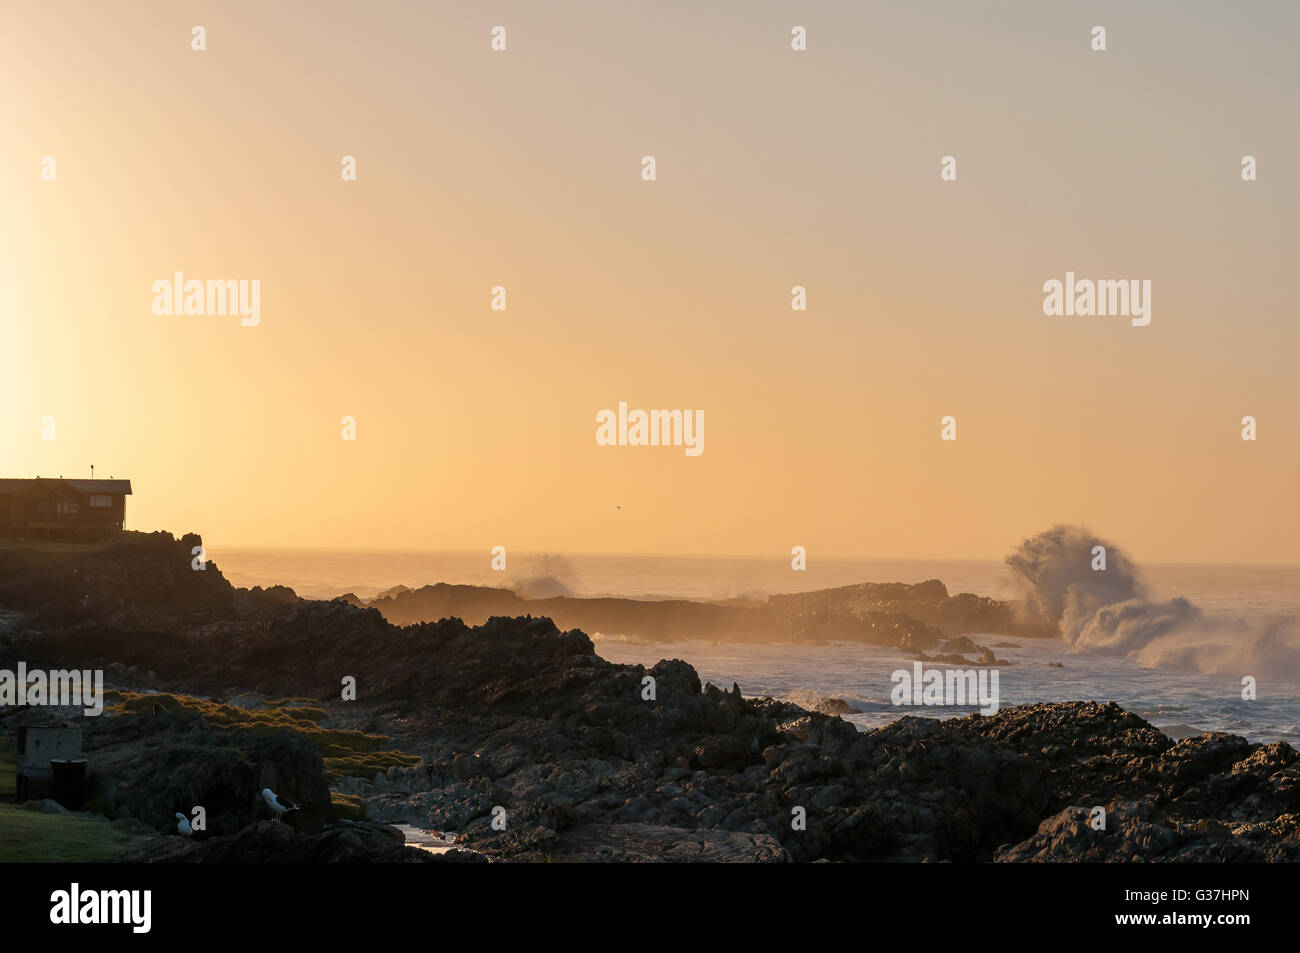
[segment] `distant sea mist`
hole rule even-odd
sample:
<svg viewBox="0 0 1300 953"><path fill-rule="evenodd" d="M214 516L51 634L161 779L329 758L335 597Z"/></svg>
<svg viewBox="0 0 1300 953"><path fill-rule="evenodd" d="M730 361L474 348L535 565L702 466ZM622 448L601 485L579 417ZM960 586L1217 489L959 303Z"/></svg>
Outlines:
<svg viewBox="0 0 1300 953"><path fill-rule="evenodd" d="M679 598L710 601L745 597L762 598L774 593L807 591L870 581L916 582L941 578L952 592L967 591L994 597L1008 593L1009 572L998 560L905 560L821 558L811 553L806 571L792 572L789 554L770 559L743 556L697 557L623 554L573 554L510 552L505 573L491 570L489 551L416 553L229 549L209 543L208 554L235 586L280 584L289 586L305 597L328 598L350 591L365 599L397 585L417 587L440 582L509 588L533 598L567 594L578 597Z"/></svg>
<svg viewBox="0 0 1300 953"><path fill-rule="evenodd" d="M439 582L504 587L537 599L551 596L708 599L761 598L773 593L805 591L864 582L916 582L940 578L951 593L970 592L995 598L1024 598L1079 651L1124 655L1138 653L1151 664L1188 665L1186 650L1205 655L1196 662L1214 662L1216 652L1198 649L1195 634L1208 625L1225 647L1239 647L1244 640L1267 652L1275 623L1284 635L1288 618L1300 616L1300 567L1154 564L1139 569L1123 550L1109 543L1107 572L1091 571L1091 547L1107 542L1082 530L1058 527L1020 543L1006 560L895 560L810 557L807 572L792 572L787 558L530 553L510 553L507 573L492 571L488 552L369 552L243 549L209 545L209 555L236 586L284 584L306 598L329 598L351 591L365 600L399 584L414 588ZM1178 639L1156 639L1178 631Z"/></svg>

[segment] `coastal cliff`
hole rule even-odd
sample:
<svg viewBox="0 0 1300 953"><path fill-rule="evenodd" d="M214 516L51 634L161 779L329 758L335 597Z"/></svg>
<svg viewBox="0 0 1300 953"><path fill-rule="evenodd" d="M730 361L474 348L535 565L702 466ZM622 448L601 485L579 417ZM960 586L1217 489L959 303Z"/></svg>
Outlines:
<svg viewBox="0 0 1300 953"><path fill-rule="evenodd" d="M391 824L452 832L473 857L497 859L804 861L1300 860L1300 767L1294 749L1212 732L1175 742L1116 704L1068 702L1027 706L945 721L908 717L866 734L837 717L702 682L689 663L667 659L652 667L617 665L600 658L582 630L561 631L549 617L492 617L474 627L454 617L398 627L376 608L298 599L286 590L234 590L213 565L191 570L193 537L130 534L117 546L61 553L0 552L0 666L102 668L120 703L84 724L99 806L137 838L130 855L135 860L436 860L402 846ZM913 587L847 587L861 607L931 605L925 624L945 636L947 593L927 584L930 598L918 599ZM273 781L309 809L284 826L259 818L249 807L259 786ZM356 736L392 750L391 765L364 760L359 770L326 754ZM166 835L171 811L208 806L209 835L189 841ZM812 593L772 599L796 618L832 596ZM343 797L363 806L365 820L338 817ZM356 701L343 701L339 687L355 679ZM158 710L138 699L162 698Z"/></svg>

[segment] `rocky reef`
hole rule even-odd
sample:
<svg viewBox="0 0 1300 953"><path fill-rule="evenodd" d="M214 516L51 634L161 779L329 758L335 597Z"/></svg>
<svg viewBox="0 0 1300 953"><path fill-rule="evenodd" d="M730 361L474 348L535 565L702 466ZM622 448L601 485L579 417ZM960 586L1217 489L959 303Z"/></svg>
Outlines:
<svg viewBox="0 0 1300 953"><path fill-rule="evenodd" d="M157 533L115 550L17 566L11 553L0 559L0 603L11 619L0 639L0 666L103 668L114 687L230 698L239 694L312 700L330 728L374 733L409 757L383 770L330 777L310 733L223 726L197 712L118 710L88 721L86 744L105 812L141 826L137 860L437 860L403 846L395 824L456 834L455 859L632 861L1199 861L1300 859L1300 766L1293 748L1211 733L1175 742L1117 705L1066 701L943 721L908 717L866 734L836 716L702 682L687 662L667 659L650 668L613 664L599 657L583 631L562 631L549 617L492 617L473 627L454 617L398 627L371 606L290 599L283 592L233 590L214 569L190 570L190 542ZM913 587L849 587L863 613L929 604L925 625L946 639L988 609L930 586L923 600ZM256 791L273 786L308 807L291 823L275 824L256 812ZM210 805L210 831L190 842L166 835L172 811ZM775 608L793 620L822 612L818 594L776 598ZM364 806L365 820L342 820L332 805L343 796ZM355 680L356 700L340 699L345 680ZM113 564L111 568L75 564L79 558Z"/></svg>
<svg viewBox="0 0 1300 953"><path fill-rule="evenodd" d="M1058 633L1016 605L966 593L951 596L940 580L913 584L865 584L770 597L762 601L734 600L720 603L679 600L557 597L530 599L503 588L440 584L414 589L400 587L366 603L350 593L340 598L353 604L375 608L388 620L400 626L455 616L475 625L493 616L535 615L551 618L561 629L612 632L650 641L699 640L749 642L824 643L833 640L892 646L916 652L938 648L946 637L992 631L1028 637L1055 637Z"/></svg>

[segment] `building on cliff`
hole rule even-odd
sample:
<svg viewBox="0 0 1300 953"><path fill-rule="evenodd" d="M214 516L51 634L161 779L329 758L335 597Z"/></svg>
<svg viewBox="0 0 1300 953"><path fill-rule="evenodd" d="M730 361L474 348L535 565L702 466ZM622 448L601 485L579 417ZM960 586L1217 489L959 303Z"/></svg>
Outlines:
<svg viewBox="0 0 1300 953"><path fill-rule="evenodd" d="M88 540L121 531L124 525L125 496L132 493L130 480L109 479L54 479L37 477L33 479L0 479L0 536L38 539Z"/></svg>

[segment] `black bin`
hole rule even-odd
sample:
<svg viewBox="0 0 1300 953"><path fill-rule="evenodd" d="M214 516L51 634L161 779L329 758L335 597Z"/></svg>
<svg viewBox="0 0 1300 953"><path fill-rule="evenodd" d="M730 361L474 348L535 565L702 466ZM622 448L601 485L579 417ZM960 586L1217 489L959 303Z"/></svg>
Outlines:
<svg viewBox="0 0 1300 953"><path fill-rule="evenodd" d="M62 806L72 811L80 811L84 809L87 771L87 761L83 759L60 759L51 761L52 773L53 798Z"/></svg>

